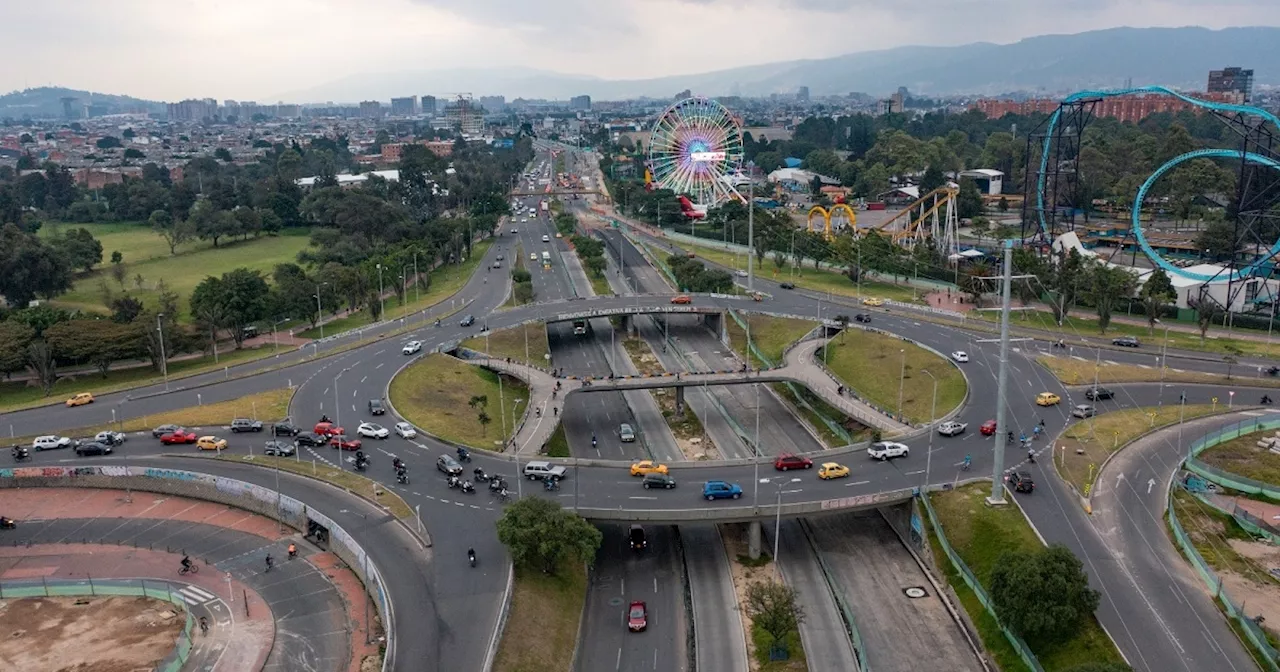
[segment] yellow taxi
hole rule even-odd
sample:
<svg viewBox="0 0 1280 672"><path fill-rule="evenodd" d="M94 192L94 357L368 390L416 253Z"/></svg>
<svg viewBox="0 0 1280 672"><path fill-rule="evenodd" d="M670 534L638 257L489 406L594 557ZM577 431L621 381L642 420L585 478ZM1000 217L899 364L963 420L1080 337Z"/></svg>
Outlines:
<svg viewBox="0 0 1280 672"><path fill-rule="evenodd" d="M1061 400L1059 396L1053 393L1043 392L1036 395L1035 403L1040 406L1050 406L1059 404Z"/></svg>
<svg viewBox="0 0 1280 672"><path fill-rule="evenodd" d="M657 463L651 460L643 460L635 463L630 466L630 474L633 476L641 476L652 473L664 474L668 474L668 465Z"/></svg>
<svg viewBox="0 0 1280 672"><path fill-rule="evenodd" d="M862 300L862 304L866 306L870 306L877 307L883 306L884 302L883 299L879 298L872 297L870 298L866 298Z"/></svg>
<svg viewBox="0 0 1280 672"><path fill-rule="evenodd" d="M214 436L202 436L197 439L196 445L199 450L211 450L220 451L227 449L227 441L224 439L220 439Z"/></svg>
<svg viewBox="0 0 1280 672"><path fill-rule="evenodd" d="M65 405L68 407L73 407L88 404L94 402L93 394L85 392L86 393L79 393L66 400Z"/></svg>
<svg viewBox="0 0 1280 672"><path fill-rule="evenodd" d="M845 477L849 476L850 472L849 467L833 462L822 464L818 472L819 478L826 480Z"/></svg>

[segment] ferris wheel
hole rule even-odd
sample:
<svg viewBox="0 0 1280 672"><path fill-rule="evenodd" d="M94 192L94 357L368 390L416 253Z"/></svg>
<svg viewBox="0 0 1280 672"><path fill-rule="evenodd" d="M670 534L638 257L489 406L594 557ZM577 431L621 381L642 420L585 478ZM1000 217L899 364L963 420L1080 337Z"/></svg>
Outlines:
<svg viewBox="0 0 1280 672"><path fill-rule="evenodd" d="M660 115L653 127L649 143L649 164L654 184L688 197L702 210L735 198L741 198L735 188L744 155L741 125L728 109L716 101L705 98L688 98L675 103Z"/></svg>

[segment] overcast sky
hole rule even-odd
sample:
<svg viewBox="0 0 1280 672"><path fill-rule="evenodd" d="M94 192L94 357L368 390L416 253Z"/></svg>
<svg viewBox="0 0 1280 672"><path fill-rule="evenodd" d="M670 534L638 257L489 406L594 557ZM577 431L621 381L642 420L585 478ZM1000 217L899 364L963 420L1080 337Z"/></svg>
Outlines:
<svg viewBox="0 0 1280 672"><path fill-rule="evenodd" d="M271 95L303 89L358 73L515 65L616 80L698 72L772 61L822 57L911 44L950 45L981 41L1005 43L1040 34L1076 32L1118 26L1181 26L1280 25L1280 0L110 0L3 0L0 39L0 92L48 84L163 100L201 97L268 100Z"/></svg>

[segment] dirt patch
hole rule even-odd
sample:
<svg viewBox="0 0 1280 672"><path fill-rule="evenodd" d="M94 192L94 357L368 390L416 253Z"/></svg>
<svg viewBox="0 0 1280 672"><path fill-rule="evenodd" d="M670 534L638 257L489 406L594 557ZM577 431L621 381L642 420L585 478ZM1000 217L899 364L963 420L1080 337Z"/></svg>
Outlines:
<svg viewBox="0 0 1280 672"><path fill-rule="evenodd" d="M32 672L128 672L154 668L175 648L178 635L185 622L185 613L170 603L147 598L115 596L110 597L27 598L0 601L0 669L20 670Z"/></svg>
<svg viewBox="0 0 1280 672"><path fill-rule="evenodd" d="M1265 620L1267 630L1273 632L1272 624L1280 624L1280 585L1274 579L1273 575L1247 577L1233 571L1217 571L1225 584L1227 594L1238 603L1242 603L1245 614L1249 617L1262 616ZM1229 539L1228 543L1234 551L1269 572L1280 571L1280 550L1268 544Z"/></svg>
<svg viewBox="0 0 1280 672"><path fill-rule="evenodd" d="M749 566L741 562L739 558L747 558L749 553L747 538L749 524L745 523L721 524L721 535L727 556L738 604L746 604L746 591L752 584L769 582L776 578L776 568L763 552L761 557L764 562L759 566ZM751 672L761 672L761 667L756 656L756 643L752 635L753 621L744 609L740 613L747 648L749 668ZM788 662L771 662L767 668L768 672L799 672L808 670L807 666L801 659Z"/></svg>

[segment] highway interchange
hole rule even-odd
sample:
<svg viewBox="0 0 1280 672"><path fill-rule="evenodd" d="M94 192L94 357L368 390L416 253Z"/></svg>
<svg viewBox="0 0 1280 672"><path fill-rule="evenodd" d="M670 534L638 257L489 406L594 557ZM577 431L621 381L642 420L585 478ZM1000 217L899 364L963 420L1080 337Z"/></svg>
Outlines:
<svg viewBox="0 0 1280 672"><path fill-rule="evenodd" d="M623 237L609 232L613 289L656 295L591 299L586 276L562 240L541 238L555 233L544 216L503 231L481 265L490 266L500 253L508 260L501 270L477 272L455 298L404 323L397 319L366 330L366 338L416 324L416 328L326 357L355 338L334 339L271 359L176 382L99 397L98 403L73 410L55 406L5 414L14 436L29 435L117 420L239 397L256 391L296 385L290 413L304 426L326 412L350 428L364 420L391 423L368 415L365 401L384 397L391 378L406 363L400 344L415 338L430 348L476 335L483 326L498 329L569 310L553 304L560 300L604 308L625 305L664 306L671 290ZM455 495L434 477L434 457L453 448L422 435L414 442L367 443L375 460L368 475L389 483L391 454L406 460L416 477L412 486L394 487L420 512L433 544L426 569L402 559L394 569L425 574L420 596L394 595L397 616L416 655L462 670L481 669L503 599L508 565L491 527L502 507L486 493ZM685 582L706 584L705 605L723 604L724 556L712 526L650 527L650 552L637 556L624 547L625 524L601 524L606 538L593 572L579 654L579 669L688 670ZM570 395L562 412L570 446L577 457L623 461L653 455L670 462L681 487L649 495L622 465L575 466L558 497L565 505L617 510L620 522L632 511L672 510L753 504L758 476L774 476L769 465L679 466L683 456L647 392ZM1057 478L1015 450L1006 455L1006 467L1032 470L1039 492L1019 500L1047 541L1065 543L1085 559L1093 582L1105 592L1098 615L1136 670L1198 669L1185 661L1239 660L1243 649L1235 640L1205 634L1207 620L1226 627L1202 591L1186 592L1184 614L1170 614L1146 599L1144 588L1165 583L1145 575L1136 577L1084 513L1076 497ZM991 471L991 438L979 435L976 427L993 416L998 348L988 334L922 320L908 313L876 311L872 326L913 339L942 353L965 349L972 361L961 365L970 385L969 402L956 415L970 430L956 438L930 438L922 435L906 441L914 450L908 459L878 464L856 453L840 457L855 473L844 481L821 482L809 471L784 494L788 501L819 500L955 481L963 477L959 466L966 454L973 456L973 476ZM1042 418L1051 437L1061 431L1081 390L1065 388L1033 360L1039 353L1056 354L1047 342L1017 342L1011 354L1007 417L1015 433L1027 432ZM753 385L690 391L686 398L724 457L750 457L749 438L729 423L750 427L756 404ZM723 366L732 357L694 317L671 317L667 338L658 318L644 317L637 326L669 370ZM575 375L604 375L630 366L606 319L597 319L590 338L574 336L568 323L548 324L553 366ZM1096 403L1100 412L1126 407L1186 403L1226 402L1251 403L1262 393L1241 385L1110 385L1117 398ZM731 633L737 615L703 609L693 600L698 670L739 669L741 641ZM768 389L759 391L761 452L817 451L817 441ZM697 297L698 303L793 315L830 315L832 301L811 292L783 290L771 281L755 277L755 288L770 295L765 302ZM497 312L510 290L508 267L518 241L523 254L553 250L552 271L532 270L536 305ZM741 483L748 494L744 502L702 502L697 484L709 477ZM629 636L621 622L626 600L642 593L654 615L649 633ZM154 457L163 451L148 439L133 439L115 460L143 458L192 469L189 459ZM1221 372L1226 365L1199 356L1169 351L1176 368ZM1153 366L1154 350L1104 350L1100 359ZM491 472L512 474L515 466L505 459L477 456L475 464ZM216 472L255 482L266 480L253 469L218 464ZM645 440L625 445L616 438L620 422L636 425ZM1063 404L1045 409L1033 405L1036 392L1060 393ZM233 437L232 452L242 452L262 438ZM36 454L34 463L71 462L57 452ZM431 322L465 301L467 306L437 329ZM474 547L482 561L475 570L465 565L464 549ZM303 450L300 459L335 459L331 452ZM459 328L457 315L476 314L476 327ZM1096 350L1078 345L1068 354L1093 359ZM405 545L372 551L380 563ZM770 505L775 488L759 487L761 505ZM378 546L380 535L365 529L362 542ZM1236 368L1248 370L1263 363L1249 359ZM797 535L788 522L783 542ZM817 659L842 660L837 650ZM782 570L792 580L785 552ZM859 309L846 301L844 313Z"/></svg>

